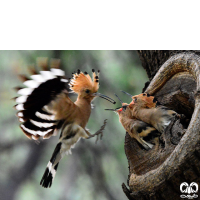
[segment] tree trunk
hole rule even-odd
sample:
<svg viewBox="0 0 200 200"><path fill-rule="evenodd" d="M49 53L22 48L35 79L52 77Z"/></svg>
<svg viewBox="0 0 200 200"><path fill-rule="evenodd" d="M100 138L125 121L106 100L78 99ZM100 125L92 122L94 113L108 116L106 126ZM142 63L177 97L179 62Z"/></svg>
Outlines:
<svg viewBox="0 0 200 200"><path fill-rule="evenodd" d="M146 84L144 90L148 91L152 95L156 96L161 104L166 106L174 110L180 114L184 114L185 118L174 120L168 127L166 131L159 139L159 143L156 145L149 151L141 149L137 142L127 134L125 138L125 151L129 165L129 173L128 182L129 190L123 182L122 187L128 199L133 200L153 199L158 200L162 199L166 200L168 199L172 200L181 199L180 195L188 195L188 193L182 193L180 190L181 183L186 182L190 185L190 183L195 182L200 186L200 101L200 51L138 51L139 56L143 66L145 69L151 82ZM163 84L159 86L158 81L162 68L168 69L171 72L162 78ZM153 91L152 84L157 85L158 83L157 90ZM198 192L189 194L190 195L200 195ZM175 67L179 73L175 73L173 69ZM168 80L164 82L166 76ZM186 69L184 73L182 69Z"/></svg>

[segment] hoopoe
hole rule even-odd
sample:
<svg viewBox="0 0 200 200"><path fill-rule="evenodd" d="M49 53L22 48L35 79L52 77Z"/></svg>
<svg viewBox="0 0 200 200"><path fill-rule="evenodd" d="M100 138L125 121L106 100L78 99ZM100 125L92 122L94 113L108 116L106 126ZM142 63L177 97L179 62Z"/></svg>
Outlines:
<svg viewBox="0 0 200 200"><path fill-rule="evenodd" d="M86 128L86 125L89 119L91 111L91 103L94 98L98 96L107 100L114 104L114 100L97 92L99 88L99 70L97 74L93 69L93 81L87 72L82 72L78 69L71 79L65 77L65 72L59 68L60 60L56 59L51 60L49 69L47 59L38 59L38 66L43 70L39 73L33 68L30 69L31 73L30 79L24 75L20 75L20 76L26 88L16 88L18 92L21 96L15 98L17 105L14 106L18 111L17 115L20 122L21 122L20 127L27 137L34 140L37 140L41 137L47 139L60 133L60 137L52 156L48 163L40 184L41 185L46 188L51 186L57 170L59 162L65 154L71 153L71 148L78 142L80 138L90 138L96 135L101 134L106 124L106 120L99 131L92 135ZM71 92L78 94L77 100L74 102L67 96Z"/></svg>
<svg viewBox="0 0 200 200"><path fill-rule="evenodd" d="M149 124L150 124L157 129L160 133L164 133L164 132L166 128L170 123L175 116L180 117L180 115L174 111L164 106L160 105L160 103L158 102L156 97L151 96L147 93L143 93L138 95L133 96L127 92L121 91L131 96L132 100L132 101L129 106L132 111L132 116Z"/></svg>
<svg viewBox="0 0 200 200"><path fill-rule="evenodd" d="M160 106L160 104L157 99L156 97L148 95L150 94L148 93L142 93L138 95L136 95L134 96L126 92L121 90L121 92L122 92L130 96L131 96L132 100L133 101L129 104L134 104L135 99L137 98L141 100L142 106L142 107L147 108L154 108L158 106L159 104Z"/></svg>
<svg viewBox="0 0 200 200"><path fill-rule="evenodd" d="M146 142L143 138L148 136L151 134L155 136L160 135L156 129L150 125L133 117L131 107L130 109L129 104L122 102L122 100L116 95L122 104L122 107L114 109L104 109L107 110L113 111L117 113L119 117L119 121L122 125L126 131L130 136L131 137L136 139L146 150L150 150L153 146L153 144Z"/></svg>

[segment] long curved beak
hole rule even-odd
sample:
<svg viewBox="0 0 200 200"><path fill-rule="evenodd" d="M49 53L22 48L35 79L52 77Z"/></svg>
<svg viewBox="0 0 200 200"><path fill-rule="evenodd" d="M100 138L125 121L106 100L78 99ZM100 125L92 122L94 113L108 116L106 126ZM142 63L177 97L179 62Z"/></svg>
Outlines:
<svg viewBox="0 0 200 200"><path fill-rule="evenodd" d="M118 96L116 93L115 95L119 100L122 104L124 103Z"/></svg>
<svg viewBox="0 0 200 200"><path fill-rule="evenodd" d="M131 98L134 96L124 91L120 90L122 92L130 96L131 96Z"/></svg>
<svg viewBox="0 0 200 200"><path fill-rule="evenodd" d="M112 111L116 111L118 109L105 109L103 110Z"/></svg>
<svg viewBox="0 0 200 200"><path fill-rule="evenodd" d="M126 110L126 109L128 105L127 105L114 109L105 109L103 110L112 111L117 111L121 109Z"/></svg>
<svg viewBox="0 0 200 200"><path fill-rule="evenodd" d="M114 104L116 103L114 100L107 96L100 93L93 93L94 96L97 96L102 98Z"/></svg>

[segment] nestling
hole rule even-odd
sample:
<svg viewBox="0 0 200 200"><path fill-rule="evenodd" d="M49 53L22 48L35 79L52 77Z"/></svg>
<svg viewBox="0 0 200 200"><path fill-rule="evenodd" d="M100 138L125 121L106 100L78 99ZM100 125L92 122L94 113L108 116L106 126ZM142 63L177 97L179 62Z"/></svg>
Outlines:
<svg viewBox="0 0 200 200"><path fill-rule="evenodd" d="M160 135L156 129L150 125L133 117L131 107L130 109L129 104L125 103L122 102L117 95L116 95L121 102L122 103L122 107L114 109L104 109L114 111L118 114L120 123L121 123L124 128L132 138L134 138L147 150L151 149L153 146L153 144L149 143L144 140L143 141L143 137L147 137L150 134L156 135Z"/></svg>
<svg viewBox="0 0 200 200"><path fill-rule="evenodd" d="M108 97L97 92L99 88L99 70L97 74L93 69L93 80L86 71L84 73L79 70L74 74L71 80L65 77L65 72L59 68L60 60L55 59L51 60L49 69L47 59L38 59L38 66L42 68L39 74L34 68L30 69L32 75L30 79L23 75L20 76L23 82L27 87L23 88L16 88L18 92L21 96L15 98L17 105L14 106L18 111L17 115L21 123L20 127L27 137L34 140L37 140L41 137L47 139L60 133L60 137L40 183L45 188L50 187L55 176L59 162L65 154L71 153L71 148L78 142L80 138L89 138L102 133L102 132L105 127L106 123L104 120L104 124L99 131L92 135L86 128L86 125L89 119L91 111L91 101L97 96L101 97L115 104L115 101ZM68 95L70 91L78 94L77 100L73 103Z"/></svg>
<svg viewBox="0 0 200 200"><path fill-rule="evenodd" d="M156 97L151 96L148 94L144 93L139 95L133 96L127 93L125 93L131 96L133 100L132 101L129 106L132 111L132 116L149 124L150 124L157 129L160 133L164 133L164 132L166 128L170 123L175 116L180 117L179 114L172 110L164 106L160 105L156 98Z"/></svg>

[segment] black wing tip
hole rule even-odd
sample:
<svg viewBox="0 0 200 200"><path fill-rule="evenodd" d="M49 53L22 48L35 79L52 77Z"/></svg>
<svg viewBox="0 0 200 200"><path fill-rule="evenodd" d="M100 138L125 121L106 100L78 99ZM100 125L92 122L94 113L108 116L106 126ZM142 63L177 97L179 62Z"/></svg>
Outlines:
<svg viewBox="0 0 200 200"><path fill-rule="evenodd" d="M42 178L40 182L40 185L45 188L49 188L48 187L50 188L52 184L53 178L53 177L51 173L48 168L49 167L47 167Z"/></svg>

